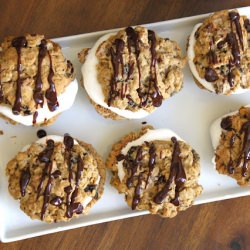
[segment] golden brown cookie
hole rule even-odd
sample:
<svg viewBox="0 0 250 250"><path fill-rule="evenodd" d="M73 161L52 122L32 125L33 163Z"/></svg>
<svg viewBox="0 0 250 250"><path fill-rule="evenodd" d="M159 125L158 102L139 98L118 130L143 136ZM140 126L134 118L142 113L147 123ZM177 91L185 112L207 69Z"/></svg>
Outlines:
<svg viewBox="0 0 250 250"><path fill-rule="evenodd" d="M195 198L202 193L202 188L198 183L198 178L200 174L200 168L199 155L190 146L171 131L167 129L154 129L150 125L142 129L138 132L133 132L125 136L118 142L114 144L106 163L107 167L111 170L113 175L110 183L121 193L125 195L125 199L128 205L134 210L147 210L153 214L158 214L164 217L175 217L179 211L185 210L192 205Z"/></svg>
<svg viewBox="0 0 250 250"><path fill-rule="evenodd" d="M53 222L68 221L75 217L77 217L81 214L87 214L89 210L97 200L101 198L103 192L106 173L105 167L101 158L91 145L85 143L74 139L67 134L63 137L59 136L47 136L28 146L24 150L20 152L7 164L6 173L9 178L9 193L16 199L20 200L20 208L29 216L33 219L38 219L49 223Z"/></svg>
<svg viewBox="0 0 250 250"><path fill-rule="evenodd" d="M211 133L213 144L215 151L215 155L214 162L215 160L216 169L219 173L227 175L235 179L239 185L244 186L250 186L250 170L249 166L250 144L250 106L245 106L247 107L242 107L237 111L224 116L216 120L213 124L211 129Z"/></svg>
<svg viewBox="0 0 250 250"><path fill-rule="evenodd" d="M167 99L175 93L179 92L182 87L183 79L182 69L185 64L185 58L182 57L180 48L177 43L166 38L159 37L154 31L139 26L134 28L130 27L121 30L116 33L108 34L100 38L95 44L92 49L83 49L78 55L80 61L83 65L82 70L84 87L92 103L98 112L106 118L116 119L138 119L146 116L162 105L163 100Z"/></svg>
<svg viewBox="0 0 250 250"><path fill-rule="evenodd" d="M75 79L73 66L70 61L66 60L62 53L61 48L58 44L51 41L52 40L45 39L43 35L28 35L17 37L6 37L2 43L0 49L0 111L1 117L5 117L14 124L20 123L27 126L48 124L50 119L54 118L63 111L71 107L74 101L78 87Z"/></svg>
<svg viewBox="0 0 250 250"><path fill-rule="evenodd" d="M189 38L188 45L188 59L190 68L196 83L211 92L227 95L234 94L239 94L247 91L250 87L250 72L249 68L250 60L250 38L249 21L246 16L241 16L237 10L223 10L210 15L203 23L195 26L192 33Z"/></svg>

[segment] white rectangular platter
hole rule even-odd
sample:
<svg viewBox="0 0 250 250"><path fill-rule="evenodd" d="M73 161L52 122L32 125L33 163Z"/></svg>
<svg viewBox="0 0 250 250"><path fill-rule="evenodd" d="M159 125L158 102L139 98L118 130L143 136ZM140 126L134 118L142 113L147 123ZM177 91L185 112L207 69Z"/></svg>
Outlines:
<svg viewBox="0 0 250 250"><path fill-rule="evenodd" d="M210 124L218 117L224 114L237 109L243 105L249 104L250 93L231 96L219 96L200 89L195 85L187 65L185 69L184 86L181 92L164 102L160 108L146 118L141 120L118 121L106 120L97 113L89 102L83 89L79 88L77 98L72 108L60 115L57 121L51 127L44 127L48 134L56 134L61 135L68 133L77 138L92 144L105 160L113 143L125 134L138 129L142 126L141 122L145 121L156 128L169 128L173 130L196 149L201 157L201 170L200 183L204 189L202 194L194 203L199 204L248 195L250 194L250 188L240 188L232 178L217 174L211 162L213 152L209 132ZM146 211L134 212L125 202L123 196L119 195L115 189L109 185L110 177L108 172L104 195L87 216L82 216L67 223L46 224L46 223L32 220L19 209L19 203L8 194L8 183L5 174L6 163L25 145L37 140L36 133L39 128L19 126L14 126L1 120L0 129L5 133L0 136L0 241L9 242L46 234L99 223L146 214ZM184 54L187 38L195 24L202 22L207 15L198 16L144 25L157 32L160 36L167 37L178 42ZM62 46L65 56L73 62L77 75L78 82L80 82L80 65L77 58L77 54L82 48L91 47L100 36L111 31L102 31L93 33L54 39ZM241 14L250 16L250 7L239 8Z"/></svg>

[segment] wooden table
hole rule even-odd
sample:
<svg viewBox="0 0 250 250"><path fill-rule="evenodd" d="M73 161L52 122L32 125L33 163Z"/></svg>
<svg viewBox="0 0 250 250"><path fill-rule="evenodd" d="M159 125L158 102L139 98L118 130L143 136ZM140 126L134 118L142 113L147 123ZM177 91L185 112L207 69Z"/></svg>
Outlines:
<svg viewBox="0 0 250 250"><path fill-rule="evenodd" d="M250 249L250 215L249 211L250 205L250 197L241 198L207 204L193 207L179 214L175 219L163 219L157 216L144 216L86 227L7 244L0 243L0 249L78 249L125 249L231 249L235 250ZM14 0L0 0L1 19L0 32L0 40L9 35L20 35L27 32L44 34L48 37L58 37L78 34L126 26L160 21L211 12L222 9L246 6L250 6L250 0L223 0L219 1L207 0L167 0L163 1L145 0L101 0L97 1L89 0L59 0L55 1L41 0L24 0L20 1Z"/></svg>

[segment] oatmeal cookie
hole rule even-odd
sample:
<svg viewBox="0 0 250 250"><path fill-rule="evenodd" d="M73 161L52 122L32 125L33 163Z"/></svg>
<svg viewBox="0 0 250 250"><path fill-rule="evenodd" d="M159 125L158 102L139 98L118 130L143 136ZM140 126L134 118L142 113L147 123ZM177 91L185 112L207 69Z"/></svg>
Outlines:
<svg viewBox="0 0 250 250"><path fill-rule="evenodd" d="M250 63L250 30L249 19L245 16L241 15L237 10L222 10L211 15L201 24L197 24L194 28L188 42L188 62L195 81L199 87L206 89L217 94L229 95L232 94L239 94L249 90L250 86L250 71L249 67Z"/></svg>
<svg viewBox="0 0 250 250"><path fill-rule="evenodd" d="M202 193L202 188L198 183L198 178L200 174L200 168L199 155L186 143L170 130L166 129L154 129L150 126L146 126L141 131L131 133L122 138L120 141L114 144L106 163L107 167L111 170L113 175L110 183L121 193L125 195L125 199L128 205L134 210L147 210L153 214L158 214L164 217L175 217L179 211L185 210L192 205L195 198Z"/></svg>
<svg viewBox="0 0 250 250"><path fill-rule="evenodd" d="M130 27L121 30L115 33L105 35L96 42L92 49L84 49L79 54L79 60L83 64L82 69L83 81L84 87L88 95L96 110L106 118L116 119L138 119L144 117L153 112L156 108L160 107L163 101L181 90L183 82L183 74L182 69L185 65L186 59L182 57L180 48L177 43L167 38L161 38L153 31L139 26L134 28Z"/></svg>
<svg viewBox="0 0 250 250"><path fill-rule="evenodd" d="M20 123L27 126L34 125L40 125L48 123L48 121L56 116L63 111L70 108L74 101L77 92L78 86L74 76L74 68L70 61L66 60L62 53L61 48L58 44L51 41L52 40L45 39L43 35L28 35L17 37L6 37L2 43L0 49L0 111L1 117L6 117L14 124Z"/></svg>
<svg viewBox="0 0 250 250"><path fill-rule="evenodd" d="M213 145L215 152L214 162L217 171L221 174L227 175L235 179L240 186L250 186L250 170L249 165L250 143L250 106L246 106L239 109L239 110L226 115L216 120L213 124L211 128L211 134Z"/></svg>
<svg viewBox="0 0 250 250"><path fill-rule="evenodd" d="M28 146L24 150L20 152L7 164L6 173L9 178L9 193L16 199L20 200L20 208L29 216L33 219L38 219L49 223L63 221L68 221L75 217L77 217L81 214L87 214L89 210L102 195L105 181L105 167L101 158L96 152L92 146L83 142L74 139L67 134L63 137L59 136L47 136Z"/></svg>

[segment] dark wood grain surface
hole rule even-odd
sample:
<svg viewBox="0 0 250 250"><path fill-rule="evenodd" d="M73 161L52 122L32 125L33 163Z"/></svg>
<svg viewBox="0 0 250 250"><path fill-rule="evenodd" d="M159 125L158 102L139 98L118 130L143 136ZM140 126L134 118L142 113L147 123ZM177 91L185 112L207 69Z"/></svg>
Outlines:
<svg viewBox="0 0 250 250"><path fill-rule="evenodd" d="M250 197L240 198L197 206L191 208L172 219L164 219L150 215L91 226L7 244L0 243L0 250L11 249L103 249L231 249L235 250L250 249ZM91 0L21 0L0 0L0 40L9 35L20 35L27 32L44 34L48 37L60 37L126 26L160 21L200 14L228 8L250 6L250 0L164 0L104 0L95 1Z"/></svg>

